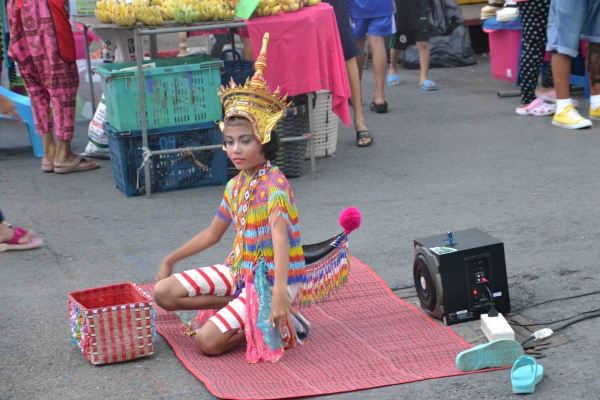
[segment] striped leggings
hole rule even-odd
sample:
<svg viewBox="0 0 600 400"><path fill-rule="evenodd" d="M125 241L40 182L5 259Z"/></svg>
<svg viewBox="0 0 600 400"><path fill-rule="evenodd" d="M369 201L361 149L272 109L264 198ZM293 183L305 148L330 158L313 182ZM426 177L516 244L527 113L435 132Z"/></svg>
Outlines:
<svg viewBox="0 0 600 400"><path fill-rule="evenodd" d="M207 267L199 268L173 274L181 284L185 287L188 292L189 297L205 295L230 296L234 294L236 287L228 266L220 265L214 265ZM246 313L246 291L244 288L240 295L219 311L209 319L224 333L232 329L241 330L245 329ZM299 287L298 283L287 287L288 295L291 303L296 298Z"/></svg>

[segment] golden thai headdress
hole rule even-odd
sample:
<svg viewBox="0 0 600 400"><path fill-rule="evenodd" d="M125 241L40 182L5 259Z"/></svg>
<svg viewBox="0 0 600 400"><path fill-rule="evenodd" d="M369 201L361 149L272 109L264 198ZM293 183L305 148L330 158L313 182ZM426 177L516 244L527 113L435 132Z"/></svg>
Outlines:
<svg viewBox="0 0 600 400"><path fill-rule="evenodd" d="M255 64L256 71L252 79L247 79L244 85L238 85L231 79L229 87L220 86L219 95L224 107L224 119L218 124L223 133L227 120L232 117L242 117L248 119L252 125L255 136L261 144L269 143L271 136L271 132L282 117L285 110L290 104L286 104L287 95L280 98L279 86L272 95L264 79L263 73L266 68L266 52L269 39L269 33L264 33L262 49Z"/></svg>

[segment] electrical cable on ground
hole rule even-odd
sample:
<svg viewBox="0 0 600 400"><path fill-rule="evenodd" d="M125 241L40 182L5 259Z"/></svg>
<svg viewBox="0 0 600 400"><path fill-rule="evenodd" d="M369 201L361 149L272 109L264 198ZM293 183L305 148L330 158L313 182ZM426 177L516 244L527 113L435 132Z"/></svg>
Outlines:
<svg viewBox="0 0 600 400"><path fill-rule="evenodd" d="M560 322L566 321L582 315L598 312L600 312L600 309L595 309L589 311L583 312L572 316L557 320L548 322L539 322L530 324L508 323L511 325L526 327L544 325L550 325L555 323Z"/></svg>
<svg viewBox="0 0 600 400"><path fill-rule="evenodd" d="M554 329L553 331L556 332L576 323L586 320L598 317L600 317L600 311L596 311L594 314L586 315L579 318L575 320L567 322L567 323L560 326ZM528 342L534 338L534 336L532 335L524 341L520 343L523 346Z"/></svg>
<svg viewBox="0 0 600 400"><path fill-rule="evenodd" d="M536 307L540 305L545 304L556 301L564 300L568 300L578 298L592 295L600 293L600 291L593 291L595 292L591 292L578 295L561 298L553 299L538 303L531 305L526 306L519 309L510 313L510 315L513 315L518 313L526 309Z"/></svg>

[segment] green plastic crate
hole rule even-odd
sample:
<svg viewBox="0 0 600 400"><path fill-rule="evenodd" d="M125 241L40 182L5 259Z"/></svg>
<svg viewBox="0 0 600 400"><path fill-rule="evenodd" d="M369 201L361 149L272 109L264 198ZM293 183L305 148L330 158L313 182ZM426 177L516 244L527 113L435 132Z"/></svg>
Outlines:
<svg viewBox="0 0 600 400"><path fill-rule="evenodd" d="M96 0L69 0L69 11L70 15L76 16L80 16L93 15L96 8Z"/></svg>
<svg viewBox="0 0 600 400"><path fill-rule="evenodd" d="M222 119L222 107L218 94L218 89L221 83L221 70L223 62L204 55L144 61L144 64L156 63L156 68L147 69L143 71L145 90L147 128L172 127L197 123L217 121ZM102 82L107 111L107 118L110 125L118 131L137 130L141 129L141 117L137 69L126 71L118 71L124 68L137 66L135 62L104 65L96 66L96 72L103 77Z"/></svg>

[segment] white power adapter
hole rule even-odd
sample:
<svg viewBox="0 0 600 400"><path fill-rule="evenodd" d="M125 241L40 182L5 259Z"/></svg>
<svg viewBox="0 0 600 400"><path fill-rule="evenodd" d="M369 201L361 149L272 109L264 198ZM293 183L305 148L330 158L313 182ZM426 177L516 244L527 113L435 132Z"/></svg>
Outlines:
<svg viewBox="0 0 600 400"><path fill-rule="evenodd" d="M551 336L554 332L549 328L543 328L533 333L532 336L533 336L535 341L544 339Z"/></svg>
<svg viewBox="0 0 600 400"><path fill-rule="evenodd" d="M515 340L515 333L502 315L503 314L498 314L497 316L493 317L488 316L488 314L482 314L480 318L481 320L481 329L490 342L499 339L508 339Z"/></svg>

